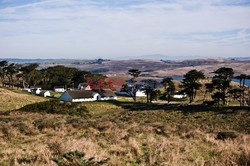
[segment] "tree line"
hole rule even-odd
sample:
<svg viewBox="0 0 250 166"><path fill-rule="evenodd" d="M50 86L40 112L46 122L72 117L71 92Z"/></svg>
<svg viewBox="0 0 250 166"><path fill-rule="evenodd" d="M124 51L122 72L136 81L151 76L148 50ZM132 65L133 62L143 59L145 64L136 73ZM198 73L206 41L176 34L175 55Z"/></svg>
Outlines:
<svg viewBox="0 0 250 166"><path fill-rule="evenodd" d="M181 82L180 89L181 87L181 92L186 94L189 99L189 103L194 103L198 93L201 90L202 86L205 86L205 91L203 99L203 103L211 104L211 105L215 104L220 105L227 105L231 100L235 100L239 101L241 107L250 99L245 96L247 88L245 85L246 80L250 79L250 75L242 74L234 77L234 71L232 68L222 67L213 72L214 75L210 81L204 85L200 82L205 79L206 79L204 74L202 71L192 70L188 72L184 75L184 79ZM147 101L149 104L153 100L159 98L165 100L169 102L173 99L173 95L174 95L176 91L176 87L173 81L173 77L167 77L163 79L160 83L163 85L164 89L164 93L161 93L159 89L155 85L159 84L159 82L156 80L149 79L138 82L138 78L140 77L141 71L137 69L130 69L127 73L133 77L124 85L123 89L131 93L133 97L134 101L136 101L136 92L140 90L144 90L147 96ZM233 78L238 79L240 83L239 87L232 86L231 82ZM206 99L208 93L210 93L212 98L212 102L207 102Z"/></svg>
<svg viewBox="0 0 250 166"><path fill-rule="evenodd" d="M90 72L86 71L79 70L75 68L62 66L60 65L43 69L38 69L39 65L40 64L25 64L25 65L10 63L6 61L0 61L0 80L1 86L8 87L19 87L28 88L32 86L40 86L44 89L53 89L54 86L63 86L66 88L76 88L80 84L78 83L86 82L87 77L94 77L105 78L105 76L100 74L94 74Z"/></svg>
<svg viewBox="0 0 250 166"><path fill-rule="evenodd" d="M38 64L20 64L10 63L6 61L0 61L0 82L1 86L10 87L19 87L28 88L32 86L40 86L44 89L53 89L54 86L64 86L64 88L77 88L80 82L87 82L87 77L106 78L106 76L99 74L94 74L90 72L80 70L75 68L62 66L61 65L40 69ZM245 85L247 79L250 79L250 76L245 74L234 76L234 71L232 68L222 67L213 72L214 75L209 83L203 84L200 82L206 78L202 71L192 70L185 74L180 86L181 92L186 94L189 99L189 103L193 103L202 87L204 87L205 91L203 99L203 103L207 102L207 95L211 93L212 100L212 104L223 105L227 105L230 100L238 100L241 106L246 105L247 99L246 92L247 88ZM136 93L140 90L145 91L147 98L147 102L149 103L158 98L169 102L172 100L177 88L173 81L173 78L169 77L164 78L161 82L153 79L145 79L138 82L138 79L141 75L141 71L137 69L129 69L128 74L132 77L123 85L123 89L131 94L135 102L136 100ZM240 83L239 87L230 86L233 78L238 79ZM163 85L164 90L163 94L156 86L160 84Z"/></svg>

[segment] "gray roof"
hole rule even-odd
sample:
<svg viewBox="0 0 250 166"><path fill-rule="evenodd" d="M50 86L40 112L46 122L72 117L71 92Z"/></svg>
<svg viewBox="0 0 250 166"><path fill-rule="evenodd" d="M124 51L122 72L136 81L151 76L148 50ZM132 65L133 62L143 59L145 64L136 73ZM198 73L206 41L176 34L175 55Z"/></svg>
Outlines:
<svg viewBox="0 0 250 166"><path fill-rule="evenodd" d="M55 86L54 89L64 89L64 86Z"/></svg>
<svg viewBox="0 0 250 166"><path fill-rule="evenodd" d="M73 90L75 91L67 91L67 92L72 98L73 99L78 99L89 98L93 98L93 96L97 93L92 91L86 90L80 90L82 91L78 90Z"/></svg>
<svg viewBox="0 0 250 166"><path fill-rule="evenodd" d="M95 91L95 92L99 93L101 97L116 97L115 93L111 90L99 90Z"/></svg>
<svg viewBox="0 0 250 166"><path fill-rule="evenodd" d="M81 83L77 86L87 87L89 85L86 83Z"/></svg>

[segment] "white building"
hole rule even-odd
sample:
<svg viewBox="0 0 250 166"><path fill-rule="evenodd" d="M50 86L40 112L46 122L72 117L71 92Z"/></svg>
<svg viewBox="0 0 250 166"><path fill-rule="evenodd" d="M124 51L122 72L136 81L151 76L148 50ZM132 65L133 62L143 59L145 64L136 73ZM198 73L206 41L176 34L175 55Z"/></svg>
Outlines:
<svg viewBox="0 0 250 166"><path fill-rule="evenodd" d="M29 88L25 88L21 90L27 92L31 93L31 89Z"/></svg>
<svg viewBox="0 0 250 166"><path fill-rule="evenodd" d="M172 96L174 97L172 98L181 99L186 98L188 96L184 93L178 93L178 92Z"/></svg>
<svg viewBox="0 0 250 166"><path fill-rule="evenodd" d="M43 88L35 86L31 86L30 89L33 90L37 89L41 90Z"/></svg>
<svg viewBox="0 0 250 166"><path fill-rule="evenodd" d="M90 85L89 85L86 83L81 83L78 85L78 89L81 90L92 90Z"/></svg>
<svg viewBox="0 0 250 166"><path fill-rule="evenodd" d="M50 97L51 96L50 91L41 91L41 93L39 95L43 97Z"/></svg>
<svg viewBox="0 0 250 166"><path fill-rule="evenodd" d="M106 101L117 100L117 96L114 94L112 90L97 90L99 91L95 91L99 94L98 96L98 100L102 101Z"/></svg>
<svg viewBox="0 0 250 166"><path fill-rule="evenodd" d="M38 95L41 93L41 88L37 88L39 89L31 89L31 93Z"/></svg>
<svg viewBox="0 0 250 166"><path fill-rule="evenodd" d="M145 91L139 90L136 92L136 97L146 97L146 95Z"/></svg>
<svg viewBox="0 0 250 166"><path fill-rule="evenodd" d="M71 91L68 91L63 93L59 99L62 101L75 102L80 102L95 101L99 100L102 101L117 100L117 96L110 90L99 90L95 91L89 90L75 90Z"/></svg>
<svg viewBox="0 0 250 166"><path fill-rule="evenodd" d="M57 92L65 92L65 88L63 87L56 86L55 88L54 86L54 91Z"/></svg>
<svg viewBox="0 0 250 166"><path fill-rule="evenodd" d="M68 91L63 93L59 99L62 101L77 102L94 101L98 100L98 98L99 94L95 92L91 91L87 91L83 90L82 91L78 90L73 90L75 91Z"/></svg>
<svg viewBox="0 0 250 166"><path fill-rule="evenodd" d="M130 96L131 98L132 94L131 93L123 91L124 90L120 90L116 92L117 95L128 96ZM146 97L146 95L145 91L141 90L138 90L136 93L136 97Z"/></svg>

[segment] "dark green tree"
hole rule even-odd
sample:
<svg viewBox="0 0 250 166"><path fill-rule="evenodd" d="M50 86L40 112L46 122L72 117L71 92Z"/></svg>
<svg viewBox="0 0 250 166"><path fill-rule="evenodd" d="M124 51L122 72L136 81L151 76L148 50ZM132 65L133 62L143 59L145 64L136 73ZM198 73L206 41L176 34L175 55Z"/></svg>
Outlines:
<svg viewBox="0 0 250 166"><path fill-rule="evenodd" d="M14 81L13 77L18 73L18 69L16 65L13 63L9 64L8 66L6 66L4 70L7 72L5 73L8 79L9 88L10 87L14 87Z"/></svg>
<svg viewBox="0 0 250 166"><path fill-rule="evenodd" d="M204 94L203 103L206 101L206 97L208 93L212 93L214 89L214 87L212 83L206 83L205 86L206 89Z"/></svg>
<svg viewBox="0 0 250 166"><path fill-rule="evenodd" d="M245 104L245 90L246 86L245 88L245 82L248 77L246 74L241 74L241 75L234 77L240 81L240 87L241 91L239 92L241 92L239 97L240 99L240 106L244 106Z"/></svg>
<svg viewBox="0 0 250 166"><path fill-rule="evenodd" d="M171 77L167 77L163 79L162 82L163 85L165 89L165 91L162 97L168 101L169 104L172 97L175 92L175 90L176 88L172 78Z"/></svg>
<svg viewBox="0 0 250 166"><path fill-rule="evenodd" d="M141 72L140 70L136 69L130 69L128 72L128 74L132 76L134 78L138 78L140 76Z"/></svg>
<svg viewBox="0 0 250 166"><path fill-rule="evenodd" d="M140 89L140 85L137 82L137 78L140 76L141 72L140 70L136 69L130 69L128 72L128 74L132 76L132 77L129 81L129 83L127 83L127 88L126 92L127 90L132 96L135 103L136 101L136 92Z"/></svg>
<svg viewBox="0 0 250 166"><path fill-rule="evenodd" d="M87 77L92 76L90 72L84 71L79 71L81 70L77 71L76 71L73 76L72 80L74 84L74 88L77 88L80 83L85 83L87 81Z"/></svg>
<svg viewBox="0 0 250 166"><path fill-rule="evenodd" d="M36 80L35 80L37 76L36 76L38 72L38 70L36 68L40 65L36 64L31 64L21 67L20 71L22 72L23 86L25 88L30 86L34 86L34 82L38 81Z"/></svg>
<svg viewBox="0 0 250 166"><path fill-rule="evenodd" d="M147 98L147 103L152 103L152 99L153 100L157 99L158 96L157 89L159 85L159 82L156 80L151 79L147 79L145 80L141 80L142 85L143 84L142 89L142 91L143 89L146 94Z"/></svg>
<svg viewBox="0 0 250 166"><path fill-rule="evenodd" d="M202 85L200 82L199 84L199 80L206 78L205 77L203 72L195 70L192 70L190 71L184 75L184 79L183 79L181 87L182 87L185 89L182 91L186 92L189 97L189 101L190 103L194 102L194 101L196 97L197 92L202 86Z"/></svg>
<svg viewBox="0 0 250 166"><path fill-rule="evenodd" d="M234 73L233 69L231 68L222 67L213 72L215 74L212 79L212 82L214 90L216 90L216 93L211 97L218 102L219 105L221 100L225 106L226 103L227 105L227 100L228 96L227 96L229 88L230 88L230 83L233 77Z"/></svg>
<svg viewBox="0 0 250 166"><path fill-rule="evenodd" d="M49 88L53 88L55 86L64 86L66 89L69 86L73 85L73 78L75 74L78 70L79 69L67 67L59 65L59 66L50 67L46 69L46 73L47 77L46 80L49 82L47 82L51 87Z"/></svg>
<svg viewBox="0 0 250 166"><path fill-rule="evenodd" d="M6 68L8 65L8 61L0 61L0 77L2 85L3 87L4 85L6 73Z"/></svg>

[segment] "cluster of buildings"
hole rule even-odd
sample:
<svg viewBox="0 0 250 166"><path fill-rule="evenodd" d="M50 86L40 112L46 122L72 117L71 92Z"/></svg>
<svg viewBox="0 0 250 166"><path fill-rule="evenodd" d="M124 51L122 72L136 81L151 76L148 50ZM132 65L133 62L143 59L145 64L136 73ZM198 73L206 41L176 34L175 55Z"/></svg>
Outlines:
<svg viewBox="0 0 250 166"><path fill-rule="evenodd" d="M59 96L59 100L63 101L72 102L78 102L97 101L106 101L117 100L117 95L126 96L133 96L130 93L122 90L118 90L115 94L112 90L107 89L105 90L94 90L86 83L80 83L78 87L78 89L70 89L66 90L63 86L57 86L53 89L55 92L62 93L60 97ZM44 97L51 97L51 95L50 91L46 90L42 90L42 88L40 87L29 87L31 88L26 88L22 90ZM137 90L136 95L138 97L146 97L146 94L144 90ZM182 98L186 97L186 94L182 94L178 93L173 96L175 98Z"/></svg>
<svg viewBox="0 0 250 166"><path fill-rule="evenodd" d="M96 101L104 101L117 100L117 97L115 93L111 90L92 90L90 86L85 83L81 83L80 85L79 83L78 89L69 89L67 90L63 87L58 86L53 89L55 92L62 93L62 94L59 98L59 100L64 101L73 102L77 102ZM46 90L42 90L42 88L40 87L32 87L28 88L25 88L22 90L39 96L46 97L51 97L51 95L50 91Z"/></svg>
<svg viewBox="0 0 250 166"><path fill-rule="evenodd" d="M24 88L23 91L25 91L39 96L46 97L50 97L51 95L50 91L46 90L42 90L42 88L40 87L35 87L33 86L29 88Z"/></svg>

